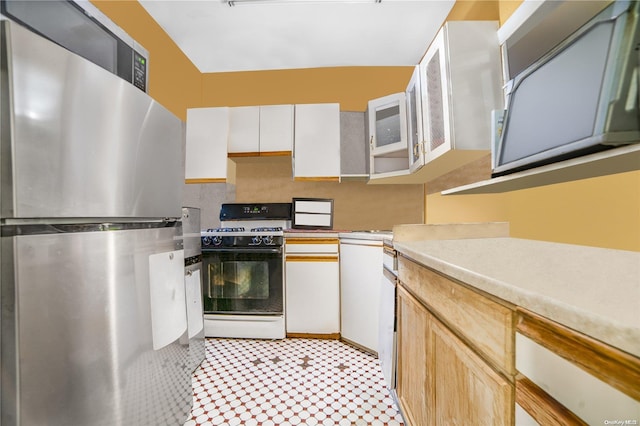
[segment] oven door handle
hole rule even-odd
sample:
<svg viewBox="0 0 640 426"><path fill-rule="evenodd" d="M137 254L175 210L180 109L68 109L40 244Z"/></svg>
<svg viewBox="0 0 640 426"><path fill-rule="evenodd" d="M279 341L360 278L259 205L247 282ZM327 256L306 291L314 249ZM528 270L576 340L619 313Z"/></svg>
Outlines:
<svg viewBox="0 0 640 426"><path fill-rule="evenodd" d="M238 253L243 254L248 253L255 254L266 253L264 254L275 253L282 253L283 251L281 247L267 248L262 248L242 247L242 248L210 250L203 249L202 252L204 254L227 253Z"/></svg>

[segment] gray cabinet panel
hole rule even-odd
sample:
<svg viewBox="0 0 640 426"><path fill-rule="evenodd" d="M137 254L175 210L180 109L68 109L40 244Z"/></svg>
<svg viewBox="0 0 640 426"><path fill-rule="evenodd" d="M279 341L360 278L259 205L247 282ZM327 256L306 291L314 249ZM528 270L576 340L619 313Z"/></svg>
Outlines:
<svg viewBox="0 0 640 426"><path fill-rule="evenodd" d="M367 156L365 134L365 121L364 112L340 112L341 152L341 176L358 175L368 175L368 170L366 162Z"/></svg>

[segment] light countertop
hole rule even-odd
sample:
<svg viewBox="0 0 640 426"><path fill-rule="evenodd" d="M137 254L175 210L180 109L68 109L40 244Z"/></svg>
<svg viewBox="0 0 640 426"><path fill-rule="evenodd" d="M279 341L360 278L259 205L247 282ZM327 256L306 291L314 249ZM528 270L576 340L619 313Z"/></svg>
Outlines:
<svg viewBox="0 0 640 426"><path fill-rule="evenodd" d="M360 231L340 232L339 237L343 239L367 240L372 241L382 241L386 239L392 239L393 235L392 231L380 231L374 230L372 231Z"/></svg>
<svg viewBox="0 0 640 426"><path fill-rule="evenodd" d="M385 239L392 239L393 235L392 231L358 231L336 230L315 230L293 229L286 229L284 233L285 238L343 238L365 240L383 241Z"/></svg>
<svg viewBox="0 0 640 426"><path fill-rule="evenodd" d="M343 231L331 230L316 230L294 229L285 229L284 234L285 238L339 238L339 233Z"/></svg>
<svg viewBox="0 0 640 426"><path fill-rule="evenodd" d="M640 357L640 252L634 252L512 238L479 238L450 240L394 241L394 247L401 253L417 262L518 306L524 308L635 355Z"/></svg>

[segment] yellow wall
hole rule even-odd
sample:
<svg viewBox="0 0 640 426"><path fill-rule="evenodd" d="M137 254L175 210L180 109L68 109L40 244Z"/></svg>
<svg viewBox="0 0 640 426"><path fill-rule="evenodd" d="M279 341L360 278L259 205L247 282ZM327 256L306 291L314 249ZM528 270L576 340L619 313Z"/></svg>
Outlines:
<svg viewBox="0 0 640 426"><path fill-rule="evenodd" d="M341 111L365 111L368 100L394 93L404 91L413 71L413 67L333 67L329 68L300 69L248 72L211 73L203 74L203 104L210 106L231 106L310 103L328 103L339 102Z"/></svg>
<svg viewBox="0 0 640 426"><path fill-rule="evenodd" d="M411 67L352 67L236 73L200 74L197 70L136 1L92 0L94 4L109 16L150 51L150 94L183 119L186 108L203 106L322 102L340 102L344 111L364 111L368 99L403 90L411 74ZM507 220L511 223L512 236L526 238L640 251L640 171L494 195L442 196L438 193L422 196L425 223ZM449 16L449 20L499 19L502 24L520 4L520 0L480 1L461 0L456 3ZM252 178L248 177L236 183L240 188ZM244 171L240 169L239 174L242 178Z"/></svg>
<svg viewBox="0 0 640 426"><path fill-rule="evenodd" d="M513 192L509 196L509 213L512 225L512 234L518 237L621 249L640 251L640 172L631 172Z"/></svg>

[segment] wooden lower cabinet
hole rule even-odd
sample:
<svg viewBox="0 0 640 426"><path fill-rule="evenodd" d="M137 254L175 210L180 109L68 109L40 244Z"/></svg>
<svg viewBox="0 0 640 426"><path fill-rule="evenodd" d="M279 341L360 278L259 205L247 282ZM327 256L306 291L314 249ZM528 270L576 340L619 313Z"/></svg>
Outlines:
<svg viewBox="0 0 640 426"><path fill-rule="evenodd" d="M398 292L398 379L397 392L402 411L408 424L416 426L439 425L512 425L514 416L514 385L492 368L407 291L400 286Z"/></svg>
<svg viewBox="0 0 640 426"><path fill-rule="evenodd" d="M432 375L434 403L434 421L430 424L443 425L511 425L513 417L513 386L490 367L440 322L434 319L431 323Z"/></svg>
<svg viewBox="0 0 640 426"><path fill-rule="evenodd" d="M619 418L635 425L640 418L640 358L598 341L521 307L513 305L413 261L400 252L398 259L398 346L397 397L407 423L414 426L447 425L563 425L605 424Z"/></svg>
<svg viewBox="0 0 640 426"><path fill-rule="evenodd" d="M428 369L429 362L428 357L428 342L430 334L429 326L430 316L425 308L400 286L398 286L398 307L397 342L398 348L397 357L397 396L405 419L409 424L418 426L430 424L431 410L432 406L428 383L429 374Z"/></svg>

